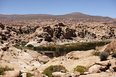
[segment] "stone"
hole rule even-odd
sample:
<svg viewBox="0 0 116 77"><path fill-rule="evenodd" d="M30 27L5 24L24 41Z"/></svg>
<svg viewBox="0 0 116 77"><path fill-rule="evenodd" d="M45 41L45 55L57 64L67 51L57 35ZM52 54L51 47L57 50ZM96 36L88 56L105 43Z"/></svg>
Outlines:
<svg viewBox="0 0 116 77"><path fill-rule="evenodd" d="M55 77L70 77L72 75L68 73L55 72L54 72L51 74Z"/></svg>
<svg viewBox="0 0 116 77"><path fill-rule="evenodd" d="M106 66L111 64L109 60L108 61L104 61L96 62L95 64L103 66Z"/></svg>
<svg viewBox="0 0 116 77"><path fill-rule="evenodd" d="M47 77L43 74L41 74L38 70L35 70L34 73L34 77Z"/></svg>
<svg viewBox="0 0 116 77"><path fill-rule="evenodd" d="M54 72L51 74L55 77L61 77L61 72Z"/></svg>
<svg viewBox="0 0 116 77"><path fill-rule="evenodd" d="M59 72L63 73L66 73L66 70L62 70Z"/></svg>
<svg viewBox="0 0 116 77"><path fill-rule="evenodd" d="M93 73L98 73L100 70L101 66L99 65L93 65L93 66L89 68L88 72Z"/></svg>
<svg viewBox="0 0 116 77"><path fill-rule="evenodd" d="M48 62L49 61L49 57L45 56L38 56L39 63L40 62Z"/></svg>
<svg viewBox="0 0 116 77"><path fill-rule="evenodd" d="M77 77L80 76L80 72L75 71L73 75L73 77Z"/></svg>
<svg viewBox="0 0 116 77"><path fill-rule="evenodd" d="M21 76L23 77L27 77L27 73L22 73Z"/></svg>
<svg viewBox="0 0 116 77"><path fill-rule="evenodd" d="M5 71L3 75L3 77L20 77L21 75L21 71L19 70L16 70L12 71Z"/></svg>

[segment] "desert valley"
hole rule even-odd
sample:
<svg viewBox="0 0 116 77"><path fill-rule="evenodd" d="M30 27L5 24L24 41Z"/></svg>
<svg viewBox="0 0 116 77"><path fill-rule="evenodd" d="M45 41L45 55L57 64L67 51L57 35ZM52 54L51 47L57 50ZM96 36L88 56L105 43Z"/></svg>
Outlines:
<svg viewBox="0 0 116 77"><path fill-rule="evenodd" d="M83 13L76 12L74 13L73 13L62 15L37 14L17 15L4 15L0 14L0 77L116 77L116 19L111 18L109 17L95 16L83 14Z"/></svg>

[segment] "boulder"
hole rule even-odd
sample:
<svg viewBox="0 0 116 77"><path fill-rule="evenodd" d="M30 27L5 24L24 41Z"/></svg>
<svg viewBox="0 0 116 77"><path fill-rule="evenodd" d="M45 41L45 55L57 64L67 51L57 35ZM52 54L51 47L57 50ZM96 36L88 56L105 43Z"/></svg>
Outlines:
<svg viewBox="0 0 116 77"><path fill-rule="evenodd" d="M40 62L48 62L49 61L49 57L47 56L38 56L39 63Z"/></svg>
<svg viewBox="0 0 116 77"><path fill-rule="evenodd" d="M112 72L116 71L116 60L111 60L111 61L110 71L114 71Z"/></svg>
<svg viewBox="0 0 116 77"><path fill-rule="evenodd" d="M54 72L52 73L53 77L61 77L62 73L60 72Z"/></svg>
<svg viewBox="0 0 116 77"><path fill-rule="evenodd" d="M116 53L115 49L116 51L116 40L113 41L106 47L104 51L108 50L113 51L115 51Z"/></svg>
<svg viewBox="0 0 116 77"><path fill-rule="evenodd" d="M100 70L101 66L99 65L93 65L93 66L89 68L88 72L92 73L96 73L100 72Z"/></svg>
<svg viewBox="0 0 116 77"><path fill-rule="evenodd" d="M96 62L95 64L103 66L106 66L111 64L109 60L108 61L104 61Z"/></svg>
<svg viewBox="0 0 116 77"><path fill-rule="evenodd" d="M35 70L34 73L34 77L47 77L43 74L41 74L38 70Z"/></svg>
<svg viewBox="0 0 116 77"><path fill-rule="evenodd" d="M68 73L55 72L52 73L53 77L70 77L72 75Z"/></svg>
<svg viewBox="0 0 116 77"><path fill-rule="evenodd" d="M5 71L3 75L3 77L20 77L21 75L21 71L20 70L17 70L13 71Z"/></svg>
<svg viewBox="0 0 116 77"><path fill-rule="evenodd" d="M80 76L80 72L75 71L73 75L73 77L77 77Z"/></svg>
<svg viewBox="0 0 116 77"><path fill-rule="evenodd" d="M76 34L74 29L66 28L64 34L64 38L67 39L71 39L71 37L76 37Z"/></svg>
<svg viewBox="0 0 116 77"><path fill-rule="evenodd" d="M82 38L84 38L85 37L84 32L79 32L78 35L79 36Z"/></svg>
<svg viewBox="0 0 116 77"><path fill-rule="evenodd" d="M59 72L63 73L66 73L66 70L62 70Z"/></svg>
<svg viewBox="0 0 116 77"><path fill-rule="evenodd" d="M21 77L27 77L27 73L23 73L22 72Z"/></svg>

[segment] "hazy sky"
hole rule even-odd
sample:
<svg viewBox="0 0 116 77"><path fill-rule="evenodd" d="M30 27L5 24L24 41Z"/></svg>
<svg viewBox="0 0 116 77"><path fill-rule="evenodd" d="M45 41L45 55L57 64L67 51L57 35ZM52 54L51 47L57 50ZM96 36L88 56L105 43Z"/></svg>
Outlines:
<svg viewBox="0 0 116 77"><path fill-rule="evenodd" d="M70 13L75 12L80 12L86 14L93 15L108 16L114 18L116 18L116 0L0 0L0 14L49 14L58 15Z"/></svg>

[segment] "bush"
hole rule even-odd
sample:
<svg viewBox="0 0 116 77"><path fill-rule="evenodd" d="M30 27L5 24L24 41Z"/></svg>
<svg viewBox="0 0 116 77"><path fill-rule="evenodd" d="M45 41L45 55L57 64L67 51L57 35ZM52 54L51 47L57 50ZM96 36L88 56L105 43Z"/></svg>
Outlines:
<svg viewBox="0 0 116 77"><path fill-rule="evenodd" d="M96 42L91 42L77 43L73 43L61 45L54 45L46 46L42 46L34 47L33 49L37 51L54 51L60 55L64 55L71 51L75 51L80 50L81 51L82 50L86 50L95 49L96 46L100 46L110 43L110 41L102 41L98 42L100 41L94 41ZM95 52L95 55L98 55L99 53L100 52Z"/></svg>
<svg viewBox="0 0 116 77"><path fill-rule="evenodd" d="M112 55L112 57L115 57L116 59L116 53L115 51Z"/></svg>
<svg viewBox="0 0 116 77"><path fill-rule="evenodd" d="M65 69L66 68L60 65L56 65L52 66L53 65L50 66L43 71L43 74L47 75L48 77L52 77L52 73L55 72L61 72L59 71L64 70L68 71Z"/></svg>
<svg viewBox="0 0 116 77"><path fill-rule="evenodd" d="M92 55L99 56L100 52L98 51L94 51L93 50Z"/></svg>
<svg viewBox="0 0 116 77"><path fill-rule="evenodd" d="M34 74L27 72L27 77L31 77L35 75Z"/></svg>
<svg viewBox="0 0 116 77"><path fill-rule="evenodd" d="M6 71L13 70L13 69L6 67L5 68L1 67L0 68L0 75L4 75L2 74Z"/></svg>
<svg viewBox="0 0 116 77"><path fill-rule="evenodd" d="M27 47L31 48L34 47L32 44L28 44Z"/></svg>
<svg viewBox="0 0 116 77"><path fill-rule="evenodd" d="M110 50L108 49L105 51L108 52L110 55Z"/></svg>
<svg viewBox="0 0 116 77"><path fill-rule="evenodd" d="M74 67L74 71L80 72L81 73L85 72L86 67L78 65L75 69Z"/></svg>
<svg viewBox="0 0 116 77"><path fill-rule="evenodd" d="M101 61L107 60L107 58L109 55L109 53L107 52L101 52L99 56L100 56Z"/></svg>

